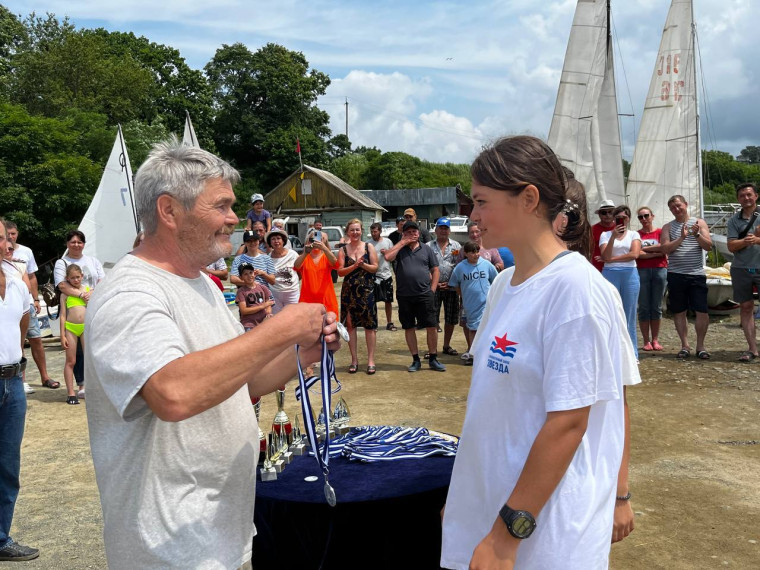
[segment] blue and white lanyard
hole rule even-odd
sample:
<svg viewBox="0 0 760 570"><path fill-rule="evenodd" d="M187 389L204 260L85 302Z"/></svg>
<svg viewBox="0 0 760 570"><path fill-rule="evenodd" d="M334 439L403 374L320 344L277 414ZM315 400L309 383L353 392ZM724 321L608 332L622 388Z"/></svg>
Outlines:
<svg viewBox="0 0 760 570"><path fill-rule="evenodd" d="M296 352L298 368L299 386L296 392L296 398L300 401L308 440L323 473L325 483L324 491L327 502L334 507L336 503L336 498L334 490L329 483L330 433L331 379L336 378L335 371L334 358L332 352L327 349L327 344L323 337L320 369L323 410L325 411L325 429L324 444L320 450L317 438L315 421L311 407L307 383L301 367L299 351L300 346L296 345ZM310 377L313 385L316 381L316 377Z"/></svg>
<svg viewBox="0 0 760 570"><path fill-rule="evenodd" d="M334 441L329 454L335 456L342 455L351 460L366 462L386 461L402 459L423 458L435 455L448 456L456 456L457 443L453 441L431 434L426 428L417 428L393 426L366 426L354 428L345 436Z"/></svg>

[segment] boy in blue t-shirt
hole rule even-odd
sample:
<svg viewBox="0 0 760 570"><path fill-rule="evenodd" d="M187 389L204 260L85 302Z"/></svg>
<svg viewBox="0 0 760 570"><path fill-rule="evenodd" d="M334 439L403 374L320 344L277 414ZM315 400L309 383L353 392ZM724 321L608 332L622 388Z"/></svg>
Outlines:
<svg viewBox="0 0 760 570"><path fill-rule="evenodd" d="M456 266L449 280L449 287L455 287L460 293L466 316L466 325L465 332L468 337L468 345L471 345L474 337L483 315L486 303L487 295L491 284L497 275L497 271L493 264L479 256L480 245L471 241L464 244L465 259ZM471 353L465 363L472 366L473 360Z"/></svg>

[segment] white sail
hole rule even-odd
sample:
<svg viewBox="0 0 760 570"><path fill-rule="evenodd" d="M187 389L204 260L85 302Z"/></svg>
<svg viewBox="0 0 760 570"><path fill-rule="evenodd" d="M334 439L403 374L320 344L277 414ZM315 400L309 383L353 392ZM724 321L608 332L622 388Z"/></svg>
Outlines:
<svg viewBox="0 0 760 570"><path fill-rule="evenodd" d="M98 188L86 213L79 226L79 230L85 234L86 242L83 253L97 258L105 268L110 268L124 255L133 249L132 245L138 232L138 225L132 188L132 172L120 125L119 124L117 136Z"/></svg>
<svg viewBox="0 0 760 570"><path fill-rule="evenodd" d="M189 114L190 113L186 112L186 119L183 136L182 143L185 146L200 148Z"/></svg>
<svg viewBox="0 0 760 570"><path fill-rule="evenodd" d="M661 226L672 219L666 203L674 194L686 197L691 215L700 215L702 203L699 151L697 90L694 45L692 0L673 0L668 14L643 113L627 186L630 204L634 207L649 206L655 214L655 226Z"/></svg>
<svg viewBox="0 0 760 570"><path fill-rule="evenodd" d="M612 49L608 28L608 0L578 0L567 49L555 108L548 139L548 143L559 157L563 165L569 168L586 189L589 208L595 209L602 200L609 199L620 205L625 202L621 147L616 98Z"/></svg>

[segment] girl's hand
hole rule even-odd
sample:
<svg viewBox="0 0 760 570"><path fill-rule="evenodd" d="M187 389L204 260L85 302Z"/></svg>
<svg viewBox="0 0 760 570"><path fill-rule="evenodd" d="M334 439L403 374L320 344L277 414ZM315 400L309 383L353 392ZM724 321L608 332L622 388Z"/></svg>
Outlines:
<svg viewBox="0 0 760 570"><path fill-rule="evenodd" d="M69 348L69 344L65 334L60 337L61 339L61 344L63 349L66 350Z"/></svg>

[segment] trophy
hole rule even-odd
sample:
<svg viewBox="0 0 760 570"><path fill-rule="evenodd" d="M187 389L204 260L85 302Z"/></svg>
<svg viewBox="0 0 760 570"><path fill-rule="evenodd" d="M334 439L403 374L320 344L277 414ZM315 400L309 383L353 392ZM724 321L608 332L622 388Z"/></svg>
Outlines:
<svg viewBox="0 0 760 570"><path fill-rule="evenodd" d="M291 434L291 441L290 452L295 456L299 456L305 454L305 444L302 432L301 431L300 423L298 413L295 418L295 421L293 426L293 430Z"/></svg>
<svg viewBox="0 0 760 570"><path fill-rule="evenodd" d="M268 436L268 454L274 471L279 474L283 471L285 465L281 456L282 454L279 434L272 432L270 432Z"/></svg>
<svg viewBox="0 0 760 570"><path fill-rule="evenodd" d="M334 427L336 435L341 436L349 432L350 429L348 425L351 416L350 411L345 401L342 396L335 407L334 416Z"/></svg>
<svg viewBox="0 0 760 570"><path fill-rule="evenodd" d="M324 440L326 429L326 421L325 412L324 408L322 408L318 417L317 423L316 427L317 439L320 442ZM331 410L329 419L331 426L331 432L334 431L334 417Z"/></svg>
<svg viewBox="0 0 760 570"><path fill-rule="evenodd" d="M259 455L260 459L266 455L266 451L267 445L265 436L262 430L261 431L259 420L260 416L261 398L257 396L252 396L251 399L252 404L253 404L258 426L259 448Z"/></svg>
<svg viewBox="0 0 760 570"><path fill-rule="evenodd" d="M277 473L271 460L270 449L270 445L265 445L265 457L264 461L263 466L260 470L261 478L262 482L273 481L277 480Z"/></svg>
<svg viewBox="0 0 760 570"><path fill-rule="evenodd" d="M290 464L293 458L293 454L289 449L289 437L284 424L277 424L278 428L275 432L275 437L277 441L277 446L284 465ZM292 435L292 428L291 433Z"/></svg>
<svg viewBox="0 0 760 570"><path fill-rule="evenodd" d="M273 421L272 430L276 432L281 429L284 429L286 434L289 436L292 430L292 425L284 409L285 395L285 387L283 386L275 392L278 410Z"/></svg>

